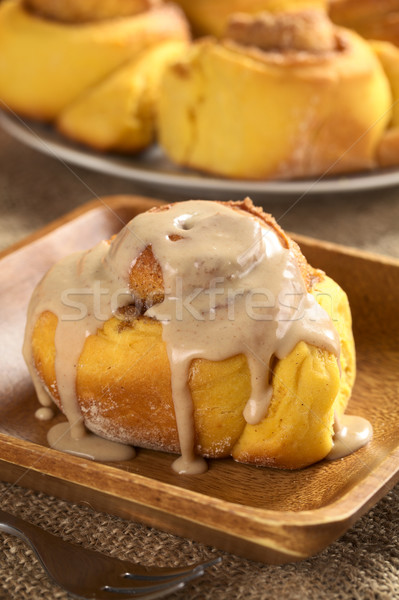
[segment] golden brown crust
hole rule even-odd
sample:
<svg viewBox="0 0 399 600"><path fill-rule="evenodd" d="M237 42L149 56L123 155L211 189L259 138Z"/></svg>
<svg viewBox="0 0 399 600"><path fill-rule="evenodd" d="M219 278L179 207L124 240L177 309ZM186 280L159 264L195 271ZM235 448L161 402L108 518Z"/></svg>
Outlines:
<svg viewBox="0 0 399 600"><path fill-rule="evenodd" d="M140 355L124 342L137 330L141 330L151 320L142 317L129 323L123 331L117 326L112 333L112 340L118 350L112 363L108 365L101 375L96 364L96 359L101 361L100 353L106 352L110 342L107 338L103 346L96 336L89 336L80 360L77 378L77 387L80 408L86 421L93 432L111 439L128 443L134 442L137 446L152 449L163 448L170 452L179 452L179 444L171 389L169 364L164 342L154 343L154 338L150 333L142 342ZM156 375L156 385L151 384L149 376L151 372Z"/></svg>
<svg viewBox="0 0 399 600"><path fill-rule="evenodd" d="M338 370L335 357L320 349L301 342L290 355L273 368L275 375L273 382L274 396L267 419L257 426L247 425L242 413L250 394L250 374L245 356L240 355L216 362L199 359L193 361L190 369L189 384L193 400L197 452L205 457L220 458L232 455L237 461L282 468L300 468L323 458L331 447L333 412L332 407L339 385ZM129 443L137 446L176 453L180 451L170 381L170 369L165 345L162 339L162 327L159 322L141 317L121 327L117 319L110 319L97 334L88 337L79 360L77 378L77 391L80 407L87 427L95 433L108 439ZM35 333L34 355L37 370L56 402L60 407L54 368L56 316L49 313L39 316ZM350 322L344 325L346 333L350 334ZM350 388L344 399L344 409L350 393Z"/></svg>
<svg viewBox="0 0 399 600"><path fill-rule="evenodd" d="M153 305L163 301L164 295L164 285L161 267L153 254L151 246L147 246L144 250L138 257L130 271L129 284L131 290L138 301L142 303L145 309Z"/></svg>

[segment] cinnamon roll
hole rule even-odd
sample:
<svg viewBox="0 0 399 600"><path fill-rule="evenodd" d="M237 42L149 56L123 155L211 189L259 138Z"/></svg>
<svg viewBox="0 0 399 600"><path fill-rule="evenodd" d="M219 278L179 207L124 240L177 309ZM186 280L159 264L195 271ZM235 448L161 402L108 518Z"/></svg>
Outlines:
<svg viewBox="0 0 399 600"><path fill-rule="evenodd" d="M270 217L247 200L240 202L187 201L164 206L135 217L111 242L102 242L93 249L66 258L52 268L35 290L29 307L24 352L39 398L45 406L54 402L69 420L50 429L49 440L56 447L90 456L86 446L89 431L112 444L126 444L180 454L173 467L180 473L195 473L205 470L203 457L220 458L233 456L237 461L291 469L302 467L325 458L338 443L337 430L350 397L355 375L355 354L348 300L342 289L322 272L309 266L299 248ZM346 437L344 454L356 448ZM60 447L61 432L68 445Z"/></svg>
<svg viewBox="0 0 399 600"><path fill-rule="evenodd" d="M160 100L160 142L168 156L178 164L231 178L256 179L310 177L370 169L377 165L376 148L390 117L391 91L383 69L366 41L353 32L334 26L323 12L306 11L298 13L262 14L257 16L239 15L232 17L224 39L220 41L209 38L197 41L186 56L165 69Z"/></svg>
<svg viewBox="0 0 399 600"><path fill-rule="evenodd" d="M153 141L158 81L164 66L183 51L188 40L188 25L179 8L153 0L143 0L87 2L47 2L43 0L6 0L0 7L0 94L3 108L31 118L60 123L60 128L71 137L100 149L138 151Z"/></svg>

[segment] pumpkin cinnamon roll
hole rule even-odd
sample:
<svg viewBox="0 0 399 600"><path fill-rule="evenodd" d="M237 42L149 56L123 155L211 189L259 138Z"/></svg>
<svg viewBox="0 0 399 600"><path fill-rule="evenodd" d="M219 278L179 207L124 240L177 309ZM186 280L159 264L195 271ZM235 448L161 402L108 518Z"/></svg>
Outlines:
<svg viewBox="0 0 399 600"><path fill-rule="evenodd" d="M255 179L308 177L365 170L376 166L376 147L390 118L391 94L389 84L381 65L366 41L351 31L334 26L322 11L307 11L298 13L262 14L257 16L237 15L231 18L224 38L219 41L209 38L197 41L186 56L167 68L163 79L160 106L160 141L168 156L178 164L226 177Z"/></svg>
<svg viewBox="0 0 399 600"><path fill-rule="evenodd" d="M155 105L159 78L164 66L182 52L188 40L188 26L185 18L178 7L153 0L106 1L94 2L50 2L43 0L7 0L0 5L0 95L3 107L23 116L56 123L60 120L60 128L71 137L100 149L136 151L141 149L153 141L155 121Z"/></svg>
<svg viewBox="0 0 399 600"><path fill-rule="evenodd" d="M199 473L206 468L203 457L222 458L231 456L241 462L292 469L303 467L338 452L340 432L352 430L353 422L342 427L355 376L355 353L348 300L341 288L322 272L310 266L299 249L270 216L247 200L241 202L187 201L161 207L135 217L111 242L103 242L90 250L69 256L54 266L37 286L30 304L23 352L42 404L56 404L69 420L50 429L49 442L57 448L98 457L90 441L94 433L105 445L105 461L108 444L124 444L181 454L173 464L179 473ZM348 437L340 441L344 455L367 442L367 435L355 444Z"/></svg>

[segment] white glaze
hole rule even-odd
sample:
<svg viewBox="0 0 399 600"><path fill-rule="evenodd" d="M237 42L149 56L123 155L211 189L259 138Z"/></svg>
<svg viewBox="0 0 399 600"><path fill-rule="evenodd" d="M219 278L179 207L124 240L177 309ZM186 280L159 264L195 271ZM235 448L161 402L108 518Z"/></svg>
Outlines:
<svg viewBox="0 0 399 600"><path fill-rule="evenodd" d="M76 381L77 365L86 337L94 333L104 323L98 317L104 313L107 319L111 314L111 298L119 285L105 260L109 247L108 242L102 242L90 250L73 254L63 259L51 268L36 288L29 305L23 352L40 402L47 407L49 403L49 396L54 390L44 389L33 363L31 341L34 327L38 318L42 312L49 311L55 314L58 320L55 336L55 345L56 349L55 366L57 384L62 410L68 420L72 440L84 440L87 436L76 394ZM101 280L109 289L109 293L98 296L93 291ZM106 439L99 442L106 445ZM66 289L70 295L64 295ZM100 297L100 306L96 306Z"/></svg>
<svg viewBox="0 0 399 600"><path fill-rule="evenodd" d="M356 451L367 444L372 438L373 430L371 425L368 420L360 416L348 415L344 414L340 419L335 421L335 431L333 439L333 446L326 458L329 460L335 460L346 456Z"/></svg>
<svg viewBox="0 0 399 600"><path fill-rule="evenodd" d="M35 416L38 420L45 421L51 420L54 416L54 410L49 406L43 406L41 407L35 411Z"/></svg>
<svg viewBox="0 0 399 600"><path fill-rule="evenodd" d="M70 428L68 422L54 425L49 431L47 437L50 447L86 458L105 461L123 461L135 457L135 450L130 446L106 440L92 433L86 433L82 438L78 439L72 437Z"/></svg>

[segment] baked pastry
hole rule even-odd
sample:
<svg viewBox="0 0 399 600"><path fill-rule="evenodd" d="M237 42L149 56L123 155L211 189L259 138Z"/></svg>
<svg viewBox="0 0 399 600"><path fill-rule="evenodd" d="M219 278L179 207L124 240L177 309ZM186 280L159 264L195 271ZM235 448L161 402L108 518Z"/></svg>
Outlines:
<svg viewBox="0 0 399 600"><path fill-rule="evenodd" d="M334 427L346 408L355 378L355 355L348 299L340 287L322 272L309 266L295 243L280 228L273 218L247 200L240 202L187 201L156 208L133 219L111 242L103 242L91 250L73 255L54 266L36 288L30 304L23 352L42 403L55 402L67 417L76 443L84 443L87 436L83 427L108 440L181 454L174 467L180 472L197 472L204 469L203 457L223 458L231 455L238 461L285 468L300 468L324 458L333 447ZM50 436L51 443L58 447L57 433Z"/></svg>
<svg viewBox="0 0 399 600"><path fill-rule="evenodd" d="M262 14L255 17L237 15L232 18L225 38L221 42L210 38L197 41L186 55L166 69L160 98L159 139L167 155L177 164L232 178L256 179L308 177L363 170L376 166L376 147L390 118L391 94L387 79L369 44L355 33L335 27L322 12L307 11L299 13Z"/></svg>
<svg viewBox="0 0 399 600"><path fill-rule="evenodd" d="M370 42L380 61L384 69L391 86L393 100L392 111L392 118L384 134L378 147L378 158L380 166L384 167L399 166L399 48L389 42L379 41L372 41Z"/></svg>
<svg viewBox="0 0 399 600"><path fill-rule="evenodd" d="M378 162L381 167L391 167L399 165L399 110L398 106L399 96L399 51L397 47L399 43L399 0L366 0L361 2L357 0L330 0L329 10L332 20L338 24L353 29L369 40L371 45L383 67L390 84L392 93L392 118L387 129L383 133L377 152Z"/></svg>
<svg viewBox="0 0 399 600"><path fill-rule="evenodd" d="M96 3L97 20L93 11L94 3L78 3L75 7L86 8L86 16L92 19L87 22L64 22L63 8L73 9L75 4L32 0L25 6L22 0L8 0L0 5L0 94L5 108L31 118L62 123L60 127L69 135L80 141L102 149L137 151L149 143L148 131L153 132L155 124L155 100L158 80L165 64L183 50L188 40L188 23L178 7L153 0L130 0L126 5L121 1ZM121 7L121 15L128 5L132 12L134 5L139 11L127 16L103 18L104 6ZM101 111L90 116L90 122L83 129L80 119L83 109L76 108L88 102L90 111ZM30 10L39 4L52 9L51 17L45 18ZM115 126L116 134L104 136L103 131ZM104 95L106 95L107 109L103 118ZM157 52L153 50L160 45L164 47ZM110 123L100 122L106 118L110 119ZM141 126L143 131L136 135ZM56 12L60 19L55 20Z"/></svg>
<svg viewBox="0 0 399 600"><path fill-rule="evenodd" d="M56 121L56 127L62 134L98 150L116 150L120 152L131 152L144 149L152 143L156 137L157 110L159 85L165 67L179 57L186 46L185 42L177 40L161 42L140 53L136 59L130 61L93 87L84 92L61 112Z"/></svg>
<svg viewBox="0 0 399 600"><path fill-rule="evenodd" d="M150 8L160 4L162 0L67 0L23 0L24 6L35 13L45 18L68 23L83 23L112 18L125 17L139 14L146 11Z"/></svg>
<svg viewBox="0 0 399 600"><path fill-rule="evenodd" d="M399 44L399 0L330 0L329 5L329 13L333 21L340 26L351 28L367 39L375 39L389 41L397 45Z"/></svg>
<svg viewBox="0 0 399 600"><path fill-rule="evenodd" d="M327 0L194 0L175 0L182 7L188 18L192 26L194 33L198 35L210 34L218 37L222 37L225 31L228 20L231 15L238 12L253 15L265 11L269 11L274 13L292 10L298 11L299 10L312 8L327 9Z"/></svg>

